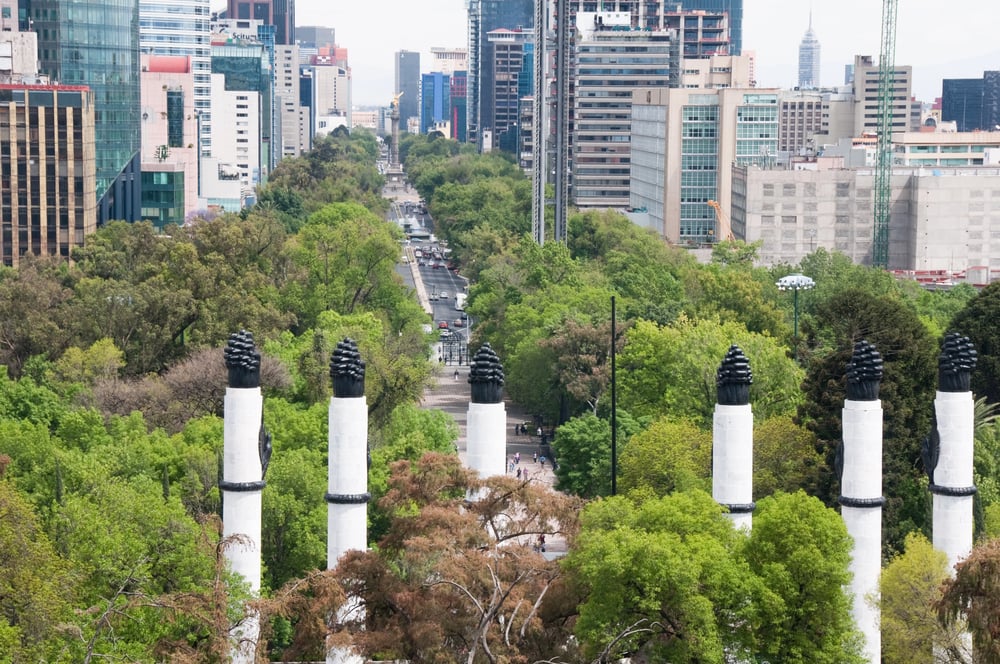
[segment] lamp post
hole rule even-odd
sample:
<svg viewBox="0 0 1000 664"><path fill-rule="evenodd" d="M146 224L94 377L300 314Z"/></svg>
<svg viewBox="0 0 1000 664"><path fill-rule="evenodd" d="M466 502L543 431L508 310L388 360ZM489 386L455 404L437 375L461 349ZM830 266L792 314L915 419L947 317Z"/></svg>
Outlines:
<svg viewBox="0 0 1000 664"><path fill-rule="evenodd" d="M793 358L797 360L798 322L799 311L798 304L799 291L811 289L815 286L814 280L802 274L792 274L781 278L775 283L780 291L793 291Z"/></svg>

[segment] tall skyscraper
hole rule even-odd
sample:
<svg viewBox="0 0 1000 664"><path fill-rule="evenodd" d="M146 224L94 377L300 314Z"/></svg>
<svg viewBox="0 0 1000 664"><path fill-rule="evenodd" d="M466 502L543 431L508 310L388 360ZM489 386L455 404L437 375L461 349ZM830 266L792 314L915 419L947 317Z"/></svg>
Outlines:
<svg viewBox="0 0 1000 664"><path fill-rule="evenodd" d="M809 26L799 46L798 75L798 88L803 89L814 89L820 87L820 62L821 46L812 27L812 12L810 12Z"/></svg>
<svg viewBox="0 0 1000 664"><path fill-rule="evenodd" d="M503 28L512 30L520 28L529 31L534 27L534 0L469 0L468 8L469 18L469 61L467 95L468 138L470 142L478 142L480 138L480 129L485 111L484 106L483 91L492 90L494 86L492 63L489 58L489 42L487 36L492 31Z"/></svg>
<svg viewBox="0 0 1000 664"><path fill-rule="evenodd" d="M406 128L409 118L420 118L420 56L419 52L400 50L395 55L394 81L395 86L394 94L403 93L399 100L399 114L401 127Z"/></svg>
<svg viewBox="0 0 1000 664"><path fill-rule="evenodd" d="M140 116L139 3L135 0L20 0L20 13L38 35L39 71L62 85L87 86L94 92L98 213L98 224L113 220L135 221L141 218L140 173Z"/></svg>
<svg viewBox="0 0 1000 664"><path fill-rule="evenodd" d="M266 25L273 25L275 29L275 44L295 44L295 0L228 0L227 11L227 17L233 19L262 21Z"/></svg>

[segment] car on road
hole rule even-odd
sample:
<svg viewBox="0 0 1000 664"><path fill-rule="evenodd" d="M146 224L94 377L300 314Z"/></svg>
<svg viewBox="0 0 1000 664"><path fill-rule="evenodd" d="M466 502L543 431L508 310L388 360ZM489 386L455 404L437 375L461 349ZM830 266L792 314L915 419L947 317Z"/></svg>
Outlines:
<svg viewBox="0 0 1000 664"><path fill-rule="evenodd" d="M446 321L439 321L438 326L439 329L448 329L449 325L450 324Z"/></svg>
<svg viewBox="0 0 1000 664"><path fill-rule="evenodd" d="M460 317L459 319L457 319L453 322L453 326L459 328L464 327L465 323Z"/></svg>
<svg viewBox="0 0 1000 664"><path fill-rule="evenodd" d="M452 334L451 330L447 329L440 329L439 332L439 337L443 339L448 338L453 335Z"/></svg>
<svg viewBox="0 0 1000 664"><path fill-rule="evenodd" d="M438 301L438 297L437 294L432 292L433 293L430 293L428 297L429 301Z"/></svg>
<svg viewBox="0 0 1000 664"><path fill-rule="evenodd" d="M449 297L449 293L446 291L441 291L439 295L440 299L443 300L447 300Z"/></svg>

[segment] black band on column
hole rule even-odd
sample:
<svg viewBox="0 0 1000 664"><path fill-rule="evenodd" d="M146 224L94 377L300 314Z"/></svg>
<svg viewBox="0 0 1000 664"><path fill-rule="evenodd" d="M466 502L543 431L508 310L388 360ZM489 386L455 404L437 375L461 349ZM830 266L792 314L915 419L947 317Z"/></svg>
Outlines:
<svg viewBox="0 0 1000 664"><path fill-rule="evenodd" d="M334 504L360 504L369 502L371 498L371 494L368 492L360 494L336 494L326 493L325 498L326 502Z"/></svg>
<svg viewBox="0 0 1000 664"><path fill-rule="evenodd" d="M244 482L237 482L219 481L219 490L237 492L244 492L261 491L266 485L266 481Z"/></svg>
<svg viewBox="0 0 1000 664"><path fill-rule="evenodd" d="M731 514L739 514L752 513L756 506L754 501L749 503L741 504L733 504L719 503L724 507L726 507Z"/></svg>
<svg viewBox="0 0 1000 664"><path fill-rule="evenodd" d="M881 508L885 503L885 498L881 496L876 498L852 498L844 496L840 496L838 499L839 504L844 507L861 508Z"/></svg>
<svg viewBox="0 0 1000 664"><path fill-rule="evenodd" d="M943 496L960 497L971 496L976 494L978 490L976 486L960 487L951 487L932 484L929 487L930 492L934 494Z"/></svg>

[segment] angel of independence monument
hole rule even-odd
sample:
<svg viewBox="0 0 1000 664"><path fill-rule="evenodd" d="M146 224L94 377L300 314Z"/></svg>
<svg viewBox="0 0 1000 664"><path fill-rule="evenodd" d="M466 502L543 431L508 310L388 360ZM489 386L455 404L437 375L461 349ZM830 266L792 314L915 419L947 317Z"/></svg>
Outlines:
<svg viewBox="0 0 1000 664"><path fill-rule="evenodd" d="M936 425L924 445L923 460L930 479L930 490L933 496L932 529L933 546L947 555L949 568L953 573L955 565L970 554L973 543L973 502L976 491L973 475L974 441L974 401L970 386L970 375L977 362L977 354L970 340L956 333L949 333L945 339L939 359L939 385L934 404Z"/></svg>
<svg viewBox="0 0 1000 664"><path fill-rule="evenodd" d="M506 470L506 413L502 398L504 379L503 368L495 352L487 342L479 349L471 360L468 381L471 385L471 398L467 415L467 464L470 469L476 471L481 478L504 475Z"/></svg>
<svg viewBox="0 0 1000 664"><path fill-rule="evenodd" d="M845 526L854 543L850 566L852 577L850 589L853 594L853 616L857 627L864 637L864 658L871 664L878 664L881 660L880 612L870 599L877 596L881 569L882 507L885 501L882 492L883 413L879 393L883 370L882 358L873 345L864 340L855 343L852 356L847 366L847 393L842 415L842 447L838 450L836 466L840 476L841 490L839 501Z"/></svg>
<svg viewBox="0 0 1000 664"><path fill-rule="evenodd" d="M255 347L252 334L245 330L231 335L223 355L228 372L228 385L224 400L224 428L223 479L219 483L223 505L223 539L229 541L224 552L232 570L244 579L255 596L260 591L262 562L261 540L262 492L265 486L264 478L271 454L271 438L263 425L263 399L260 387L260 356ZM255 661L256 647L259 635L258 617L251 612L232 632L234 644L230 660L236 664L249 664Z"/></svg>
<svg viewBox="0 0 1000 664"><path fill-rule="evenodd" d="M752 382L752 374L749 361L738 346L731 345L717 373L717 403L714 414L713 427L713 487L712 491L714 500L728 509L728 515L736 528L750 530L752 526L752 514L755 507L753 499L753 418L749 401L749 389Z"/></svg>
<svg viewBox="0 0 1000 664"><path fill-rule="evenodd" d="M356 344L352 339L346 338L337 344L330 361L330 375L333 387L328 413L328 491L325 497L328 507L328 569L334 569L343 555L350 550L366 551L367 547L367 505L371 498L368 488L368 473L370 462L368 450L368 408L364 392L365 368ZM365 660L349 648L333 647L327 653L326 664L360 664ZM364 614L364 607L358 602L349 600L338 614L338 621L356 620Z"/></svg>

